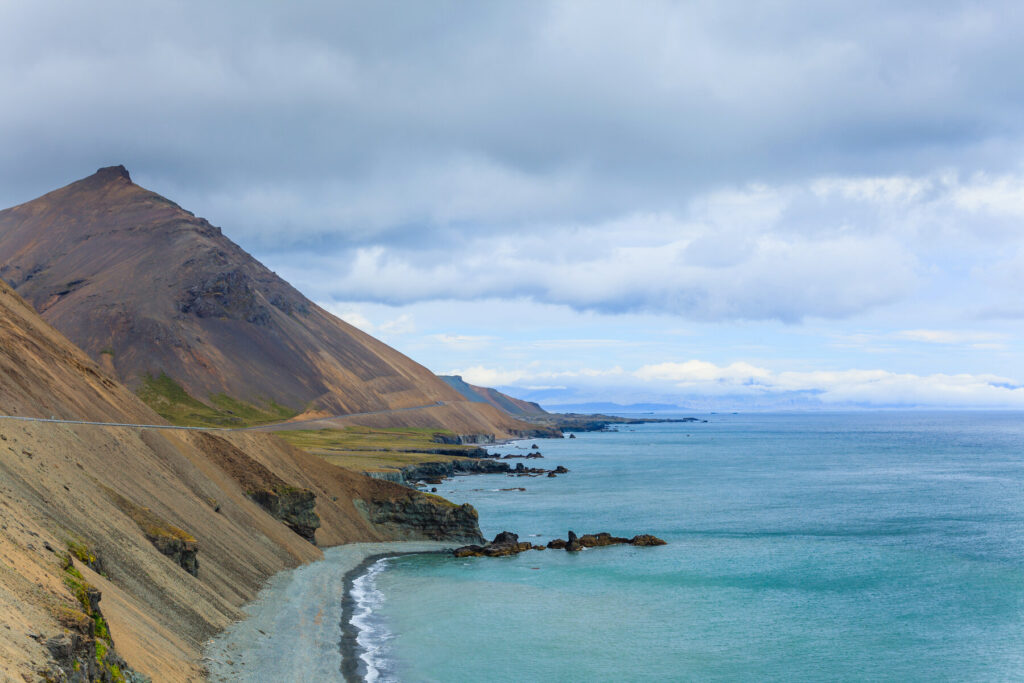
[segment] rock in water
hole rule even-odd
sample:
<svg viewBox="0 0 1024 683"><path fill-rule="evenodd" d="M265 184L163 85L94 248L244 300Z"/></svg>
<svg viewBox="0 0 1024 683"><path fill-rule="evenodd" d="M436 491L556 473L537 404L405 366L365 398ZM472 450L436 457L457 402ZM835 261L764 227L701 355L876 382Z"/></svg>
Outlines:
<svg viewBox="0 0 1024 683"><path fill-rule="evenodd" d="M579 545L583 547L599 547L620 544L630 543L630 540L622 537L615 537L606 532L602 532L597 534L587 534L579 538Z"/></svg>
<svg viewBox="0 0 1024 683"><path fill-rule="evenodd" d="M520 542L517 535L506 530L496 535L491 542L483 546L477 545L464 546L453 551L455 557L472 557L479 556L496 557L514 555L534 548L529 542Z"/></svg>
<svg viewBox="0 0 1024 683"><path fill-rule="evenodd" d="M573 531L569 531L568 540L554 539L547 544L547 548L554 549L564 549L568 551L577 551L587 548L627 544L638 546L655 546L668 544L663 540L650 534L636 535L630 539L614 536L606 532L602 532L595 534L588 534L578 537Z"/></svg>
<svg viewBox="0 0 1024 683"><path fill-rule="evenodd" d="M636 546L655 546L666 545L667 542L655 536L648 534L644 534L638 535L629 540L629 544Z"/></svg>

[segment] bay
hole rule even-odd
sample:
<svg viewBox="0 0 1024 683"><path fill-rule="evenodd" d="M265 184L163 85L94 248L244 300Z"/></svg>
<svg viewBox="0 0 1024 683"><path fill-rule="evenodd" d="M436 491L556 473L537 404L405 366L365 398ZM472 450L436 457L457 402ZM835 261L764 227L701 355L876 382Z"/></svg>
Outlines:
<svg viewBox="0 0 1024 683"><path fill-rule="evenodd" d="M541 545L568 532L654 533L670 543L659 548L608 547L572 554L557 550L533 551L510 558L456 558L430 555L393 558L373 579L381 600L373 615L380 631L381 680L427 681L878 680L1018 680L1024 678L1024 416L1018 413L873 412L710 415L708 424L647 424L608 433L579 433L576 439L535 441L546 457L529 465L566 465L572 472L552 479L488 475L455 478L439 487L440 495L476 506L486 536L507 529ZM534 442L519 442L496 450L525 453Z"/></svg>

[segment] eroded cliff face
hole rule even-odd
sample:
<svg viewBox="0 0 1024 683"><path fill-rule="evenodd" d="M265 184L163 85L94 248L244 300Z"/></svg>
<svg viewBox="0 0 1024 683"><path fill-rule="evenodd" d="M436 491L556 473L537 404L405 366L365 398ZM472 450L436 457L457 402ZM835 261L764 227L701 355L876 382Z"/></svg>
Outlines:
<svg viewBox="0 0 1024 683"><path fill-rule="evenodd" d="M357 509L374 525L389 530L407 540L422 539L433 540L479 542L483 540L478 524L479 520L477 511L469 504L457 505L435 495L411 491L409 496L388 500L354 501Z"/></svg>
<svg viewBox="0 0 1024 683"><path fill-rule="evenodd" d="M311 543L315 544L315 532L320 526L320 519L314 510L316 498L311 490L283 486L275 489L260 489L250 493L250 498L302 537Z"/></svg>

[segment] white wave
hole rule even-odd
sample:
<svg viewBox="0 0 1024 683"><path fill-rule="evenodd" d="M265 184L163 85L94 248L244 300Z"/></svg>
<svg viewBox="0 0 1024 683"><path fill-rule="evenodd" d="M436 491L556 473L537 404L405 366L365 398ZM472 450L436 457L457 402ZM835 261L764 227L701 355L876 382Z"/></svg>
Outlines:
<svg viewBox="0 0 1024 683"><path fill-rule="evenodd" d="M375 579L386 568L389 558L383 558L373 564L364 574L353 581L350 595L355 605L350 623L358 629L356 640L359 647L359 656L366 667L365 682L376 683L392 680L386 672L388 643L393 636L384 626L378 618L374 618L374 611L384 603L384 596L377 588Z"/></svg>

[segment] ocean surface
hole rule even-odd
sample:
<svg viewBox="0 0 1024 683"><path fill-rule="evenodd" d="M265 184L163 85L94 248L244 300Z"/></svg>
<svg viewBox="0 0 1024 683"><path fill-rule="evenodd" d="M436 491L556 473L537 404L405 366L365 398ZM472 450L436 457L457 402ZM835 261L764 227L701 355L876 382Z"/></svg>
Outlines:
<svg viewBox="0 0 1024 683"><path fill-rule="evenodd" d="M523 453L536 442L546 459L523 461L530 466L566 465L572 473L554 478L511 478L501 475L459 477L438 488L448 499L477 506L485 536L508 530L541 545L568 532L654 533L670 543L656 548L606 547L573 554L558 550L532 551L514 557L457 559L440 555L405 556L382 561L356 584L362 602L360 642L370 681L985 681L1024 680L1024 414L1016 413L883 413L707 415L708 424L633 425L611 433L579 433L576 439L527 441L491 450Z"/></svg>

